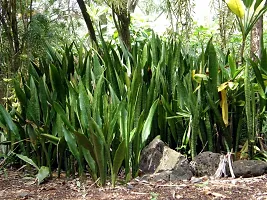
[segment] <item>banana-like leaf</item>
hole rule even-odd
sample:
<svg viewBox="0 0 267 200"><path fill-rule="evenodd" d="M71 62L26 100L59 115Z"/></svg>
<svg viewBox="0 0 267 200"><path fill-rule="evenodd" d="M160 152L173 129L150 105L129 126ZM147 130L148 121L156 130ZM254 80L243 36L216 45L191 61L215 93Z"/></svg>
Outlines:
<svg viewBox="0 0 267 200"><path fill-rule="evenodd" d="M146 43L143 48L142 55L142 64L141 62L142 66L142 67L146 67L145 66L148 60L148 46Z"/></svg>
<svg viewBox="0 0 267 200"><path fill-rule="evenodd" d="M256 78L256 79L260 86L259 91L259 93L263 99L266 99L265 90L265 86L263 78L261 73L258 67L258 66L253 60L249 59L249 61L251 65L253 68Z"/></svg>
<svg viewBox="0 0 267 200"><path fill-rule="evenodd" d="M49 71L50 79L53 91L56 92L58 99L62 104L65 103L65 99L66 91L65 93L66 87L64 83L64 74L62 74L62 71L55 66L54 65L50 65Z"/></svg>
<svg viewBox="0 0 267 200"><path fill-rule="evenodd" d="M84 157L90 168L91 172L92 173L90 173L94 181L98 180L97 179L97 168L95 160L95 157L94 159L90 151L89 150L82 147L82 152Z"/></svg>
<svg viewBox="0 0 267 200"><path fill-rule="evenodd" d="M11 117L10 115L1 104L0 107L0 115L1 115L3 120L5 120L1 123L5 123L9 130L14 133L16 137L19 137L18 139L20 138L19 133L18 129L14 122L13 122Z"/></svg>
<svg viewBox="0 0 267 200"><path fill-rule="evenodd" d="M37 128L34 129L32 124L26 124L26 132L28 135L30 139L32 145L35 151L36 149L37 151L38 145L38 132L36 132L36 130Z"/></svg>
<svg viewBox="0 0 267 200"><path fill-rule="evenodd" d="M25 107L27 102L26 98L26 94L25 93L21 88L19 83L15 78L14 81L14 87L16 95L20 102L22 107Z"/></svg>
<svg viewBox="0 0 267 200"><path fill-rule="evenodd" d="M160 43L157 39L157 37L155 33L153 31L152 34L151 44L152 58L152 64L153 66L157 66L158 62L159 62L159 58L160 52L157 50L159 50L158 45L159 47Z"/></svg>
<svg viewBox="0 0 267 200"><path fill-rule="evenodd" d="M34 62L31 62L31 65L29 67L29 73L32 78L33 76L34 81L38 81L40 76L41 76L42 73L39 69Z"/></svg>
<svg viewBox="0 0 267 200"><path fill-rule="evenodd" d="M95 54L93 58L93 70L94 76L96 80L97 81L100 77L102 74L104 70L99 61L99 59L97 55Z"/></svg>
<svg viewBox="0 0 267 200"><path fill-rule="evenodd" d="M143 130L142 133L142 144L145 144L146 141L149 135L150 135L152 123L153 117L157 107L159 100L157 99L152 105L149 111L148 117L147 118L144 124Z"/></svg>
<svg viewBox="0 0 267 200"><path fill-rule="evenodd" d="M209 88L208 86L210 93L211 91L212 96L216 102L218 99L217 85L218 75L218 61L216 51L214 46L212 42L212 38L211 38L208 43L206 49L205 54L208 67L209 75Z"/></svg>
<svg viewBox="0 0 267 200"><path fill-rule="evenodd" d="M106 157L110 155L107 155L108 152L109 154L109 149L106 148L106 145L104 136L102 131L96 122L95 122L91 117L89 122L90 124L89 129L91 132L90 136L92 143L94 147L94 153L96 162L97 162L99 174L100 174L100 180L102 185L105 185L107 173L107 161Z"/></svg>
<svg viewBox="0 0 267 200"><path fill-rule="evenodd" d="M88 96L84 87L81 81L80 80L79 87L79 105L80 111L79 116L81 120L82 126L86 129L88 129L88 124L90 112L90 102Z"/></svg>
<svg viewBox="0 0 267 200"><path fill-rule="evenodd" d="M41 114L39 100L37 90L37 86L36 88L35 82L32 77L30 77L30 81L31 97L28 102L27 105L28 105L27 110L27 119L34 122L38 125L40 122L40 112Z"/></svg>
<svg viewBox="0 0 267 200"><path fill-rule="evenodd" d="M48 88L45 81L46 81L46 79L45 75L39 79L39 92L40 106L42 110L43 115L43 119L42 119L45 123L46 124L48 123L49 119L49 112L50 108L48 106L49 99Z"/></svg>
<svg viewBox="0 0 267 200"><path fill-rule="evenodd" d="M120 168L125 157L126 145L125 140L123 140L118 147L115 153L114 159L113 162L113 175L114 177L113 182L113 186L115 186L115 181Z"/></svg>
<svg viewBox="0 0 267 200"><path fill-rule="evenodd" d="M31 165L37 169L38 171L40 169L35 163L34 161L26 156L20 154L16 154L16 156L25 162Z"/></svg>
<svg viewBox="0 0 267 200"><path fill-rule="evenodd" d="M73 155L77 160L79 163L80 164L81 164L80 155L77 145L76 141L72 134L63 126L62 125L63 134L64 132L64 137L66 141L69 148L69 149Z"/></svg>
<svg viewBox="0 0 267 200"><path fill-rule="evenodd" d="M74 128L68 119L65 112L62 107L61 107L59 103L55 102L54 101L53 106L56 111L60 116L62 120L65 124L66 125L67 125L69 129L73 132L76 130Z"/></svg>
<svg viewBox="0 0 267 200"><path fill-rule="evenodd" d="M89 150L92 154L93 150L93 145L92 147L91 143L87 137L83 134L75 131L75 132L72 133L76 136L76 137L78 144L82 146L86 149Z"/></svg>

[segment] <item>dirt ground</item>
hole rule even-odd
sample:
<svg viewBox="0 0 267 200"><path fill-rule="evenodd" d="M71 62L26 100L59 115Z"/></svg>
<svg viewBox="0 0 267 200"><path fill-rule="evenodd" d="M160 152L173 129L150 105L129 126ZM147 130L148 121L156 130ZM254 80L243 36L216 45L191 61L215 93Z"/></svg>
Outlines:
<svg viewBox="0 0 267 200"><path fill-rule="evenodd" d="M140 199L144 200L148 199L153 200L164 199L168 200L175 199L240 199L267 199L267 175L251 178L239 178L235 179L229 178L225 178L217 180L208 179L207 177L199 178L194 178L189 181L182 181L174 183L168 182L162 182L150 183L137 178L131 181L126 185L119 185L114 188L109 186L102 188L93 183L89 178L85 181L81 183L78 179L67 180L66 178L54 178L47 181L38 186L34 178L26 175L26 174L20 171L10 170L0 170L0 199L6 200L15 199L54 200L60 200L71 199L75 200L92 199L108 199L121 200Z"/></svg>

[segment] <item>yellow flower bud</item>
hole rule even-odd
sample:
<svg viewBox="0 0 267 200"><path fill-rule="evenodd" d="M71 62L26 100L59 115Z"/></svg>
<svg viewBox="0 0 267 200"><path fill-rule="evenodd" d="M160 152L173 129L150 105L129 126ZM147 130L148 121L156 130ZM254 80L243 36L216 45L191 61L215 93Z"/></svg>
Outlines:
<svg viewBox="0 0 267 200"><path fill-rule="evenodd" d="M236 15L241 18L243 18L245 13L245 6L242 0L225 0L225 1L227 4L230 10Z"/></svg>

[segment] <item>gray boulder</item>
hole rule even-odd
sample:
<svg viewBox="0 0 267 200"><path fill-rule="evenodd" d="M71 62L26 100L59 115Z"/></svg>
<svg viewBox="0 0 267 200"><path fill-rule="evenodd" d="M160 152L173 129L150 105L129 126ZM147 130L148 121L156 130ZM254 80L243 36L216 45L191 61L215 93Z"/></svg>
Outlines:
<svg viewBox="0 0 267 200"><path fill-rule="evenodd" d="M236 177L241 177L241 176L245 178L248 177L253 177L262 175L266 173L267 173L267 163L263 161L257 160L239 160L233 162L233 170Z"/></svg>
<svg viewBox="0 0 267 200"><path fill-rule="evenodd" d="M144 173L154 173L159 165L160 163L160 161L163 155L163 151L164 149L165 143L163 142L159 139L155 138L152 142L148 143L150 144L144 148L141 154L140 161L140 165L139 167L143 174Z"/></svg>
<svg viewBox="0 0 267 200"><path fill-rule="evenodd" d="M207 151L199 154L194 158L194 160L190 162L190 167L194 175L199 177L207 175L207 176L211 176L214 175L218 167L220 162L220 158L221 154Z"/></svg>
<svg viewBox="0 0 267 200"><path fill-rule="evenodd" d="M159 139L155 139L146 147L145 147L141 154L140 169L143 173L150 173L149 175L145 175L143 179L155 181L161 180L170 181L185 180L185 179L189 180L193 175L190 169L188 161L185 156L173 150L166 145Z"/></svg>

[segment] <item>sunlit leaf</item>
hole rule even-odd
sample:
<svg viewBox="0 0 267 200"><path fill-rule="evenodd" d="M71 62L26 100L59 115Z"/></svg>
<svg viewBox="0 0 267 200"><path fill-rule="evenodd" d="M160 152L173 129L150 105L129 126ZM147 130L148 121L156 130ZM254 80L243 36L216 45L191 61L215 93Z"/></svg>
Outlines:
<svg viewBox="0 0 267 200"><path fill-rule="evenodd" d="M243 18L245 14L245 6L242 0L225 0L225 1L227 4L230 10L236 15L241 18Z"/></svg>
<svg viewBox="0 0 267 200"><path fill-rule="evenodd" d="M228 126L228 105L227 98L226 89L222 89L224 90L221 90L221 100L222 116L223 120L226 126Z"/></svg>
<svg viewBox="0 0 267 200"><path fill-rule="evenodd" d="M144 143L147 139L151 131L151 127L154 114L156 110L158 103L159 100L156 100L152 105L150 109L149 113L144 125L142 133L142 143Z"/></svg>
<svg viewBox="0 0 267 200"><path fill-rule="evenodd" d="M43 180L49 176L49 168L45 166L42 166L39 170L37 175L36 175L38 182L38 186L42 181L43 183Z"/></svg>

